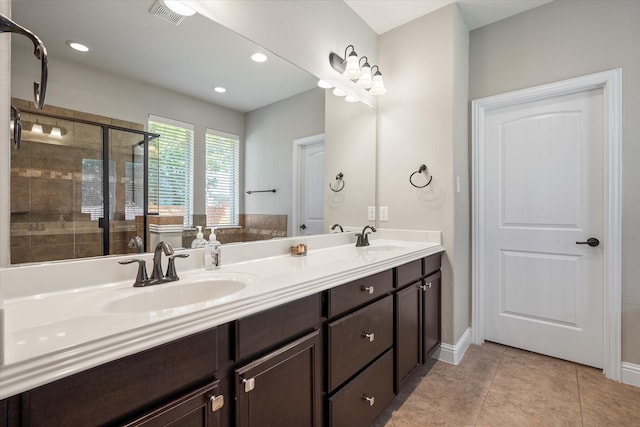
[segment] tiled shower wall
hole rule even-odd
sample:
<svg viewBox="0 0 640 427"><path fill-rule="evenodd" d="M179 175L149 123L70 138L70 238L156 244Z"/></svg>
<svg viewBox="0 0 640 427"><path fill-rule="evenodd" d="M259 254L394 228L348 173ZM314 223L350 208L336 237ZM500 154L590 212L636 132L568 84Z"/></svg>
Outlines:
<svg viewBox="0 0 640 427"><path fill-rule="evenodd" d="M98 227L97 219L91 220L91 214L82 212L83 159L102 159L102 131L99 126L49 118L23 113L22 120L62 128L67 131L60 141L46 136L33 135L27 129L23 130L22 147L11 151L11 264L87 257L103 255L102 240L102 229ZM111 253L126 253L131 250L127 247L128 241L137 234L135 221L125 221L125 162L131 162L132 152L130 148L142 138L138 135L115 131L111 133L110 160L116 165L115 200L115 209L110 236ZM142 130L142 125L56 107L46 106L43 113ZM33 103L12 98L12 104L23 110L35 110Z"/></svg>
<svg viewBox="0 0 640 427"><path fill-rule="evenodd" d="M272 238L287 237L287 215L247 214L240 214L239 223L239 227L216 229L216 237L222 243L243 242L272 239ZM196 235L196 231L189 230L183 233L183 246L188 248ZM194 225L204 225L206 222L206 215L194 215ZM209 231L204 229L205 239L208 239Z"/></svg>

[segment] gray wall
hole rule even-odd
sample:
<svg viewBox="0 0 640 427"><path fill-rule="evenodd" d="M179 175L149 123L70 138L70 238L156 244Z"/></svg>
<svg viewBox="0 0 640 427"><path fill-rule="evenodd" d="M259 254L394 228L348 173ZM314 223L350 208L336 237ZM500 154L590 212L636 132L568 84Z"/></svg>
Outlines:
<svg viewBox="0 0 640 427"><path fill-rule="evenodd" d="M323 133L325 118L324 89L315 88L302 93L250 112L246 114L244 169L244 190L254 190L277 189L277 193L264 193L248 195L243 192L244 204L242 212L249 214L290 214L292 202L292 165L293 141L296 139Z"/></svg>
<svg viewBox="0 0 640 427"><path fill-rule="evenodd" d="M623 71L623 191L622 328L622 361L640 364L640 229L640 193L639 189L640 173L637 163L640 158L640 54L638 46L640 39L640 4L637 0L589 1L558 0L527 12L471 32L470 37L470 99L478 98L588 74L621 67Z"/></svg>
<svg viewBox="0 0 640 427"><path fill-rule="evenodd" d="M446 250L443 262L442 323L442 338L445 343L455 344L470 325L470 286L468 152L467 118L468 30L456 5L450 5L381 35L379 39L379 56L388 92L379 100L378 125L378 206L389 206L389 222L379 224L383 227L442 231L443 245ZM409 184L408 178L423 162L434 177L428 188L416 189ZM456 176L461 178L461 193L455 193Z"/></svg>

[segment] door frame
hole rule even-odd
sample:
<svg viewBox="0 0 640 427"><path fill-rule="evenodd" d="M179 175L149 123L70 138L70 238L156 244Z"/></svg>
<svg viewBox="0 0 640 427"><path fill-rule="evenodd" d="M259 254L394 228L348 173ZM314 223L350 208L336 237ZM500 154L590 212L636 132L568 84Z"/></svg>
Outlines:
<svg viewBox="0 0 640 427"><path fill-rule="evenodd" d="M325 134L321 133L293 140L292 159L292 198L291 219L289 222L288 236L297 236L297 234L299 223L299 210L301 181L300 172L300 157L304 146L322 142L324 145L325 138Z"/></svg>
<svg viewBox="0 0 640 427"><path fill-rule="evenodd" d="M596 89L603 89L604 133L603 185L604 197L603 209L604 231L603 241L604 265L603 282L604 286L603 305L603 371L606 377L617 381L621 380L621 342L622 208L622 68L611 70L539 86L473 100L471 104L472 114L472 296L472 343L483 344L485 336L485 261L484 252L486 233L484 225L485 195L484 169L485 165L485 115L490 111L522 103L536 101Z"/></svg>

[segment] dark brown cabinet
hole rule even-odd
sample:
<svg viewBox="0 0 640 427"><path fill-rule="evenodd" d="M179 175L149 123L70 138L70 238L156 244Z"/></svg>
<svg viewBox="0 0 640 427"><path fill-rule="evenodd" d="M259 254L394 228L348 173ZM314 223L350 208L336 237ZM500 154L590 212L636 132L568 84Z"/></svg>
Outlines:
<svg viewBox="0 0 640 427"><path fill-rule="evenodd" d="M436 254L422 260L423 270L418 270L413 262L397 268L396 281L400 289L395 293L395 327L396 371L395 392L399 392L402 385L415 367L426 362L429 358L439 347L441 339L440 331L441 327L441 308L440 299L441 287L440 254ZM428 276L424 277L424 273L420 274L419 271L426 271ZM407 285L401 281L414 281Z"/></svg>
<svg viewBox="0 0 640 427"><path fill-rule="evenodd" d="M315 331L246 365L235 370L236 426L271 427L321 426L321 387L320 338L319 331Z"/></svg>
<svg viewBox="0 0 640 427"><path fill-rule="evenodd" d="M224 396L220 393L218 380L206 386L200 388L177 399L132 422L125 424L126 427L162 427L166 426L187 427L220 427L220 411L224 404Z"/></svg>

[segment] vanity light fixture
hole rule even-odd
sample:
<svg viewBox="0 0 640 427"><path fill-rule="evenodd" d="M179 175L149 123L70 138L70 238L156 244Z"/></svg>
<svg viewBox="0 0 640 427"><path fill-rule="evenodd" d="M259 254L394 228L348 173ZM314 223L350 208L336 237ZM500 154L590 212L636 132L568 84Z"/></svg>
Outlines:
<svg viewBox="0 0 640 427"><path fill-rule="evenodd" d="M50 132L50 136L57 139L62 139L62 132L60 128L56 126L53 126Z"/></svg>
<svg viewBox="0 0 640 427"><path fill-rule="evenodd" d="M39 134L43 134L43 129L42 125L36 122L37 123L33 123L30 131L33 133Z"/></svg>
<svg viewBox="0 0 640 427"><path fill-rule="evenodd" d="M329 83L324 80L320 79L317 84L320 88L327 89L333 88L333 86Z"/></svg>
<svg viewBox="0 0 640 427"><path fill-rule="evenodd" d="M334 96L343 97L347 95L346 92L345 92L338 88L335 88L333 91Z"/></svg>
<svg viewBox="0 0 640 427"><path fill-rule="evenodd" d="M195 15L196 11L190 7L186 5L180 0L161 0L164 5L173 12L179 15L184 16L190 16Z"/></svg>
<svg viewBox="0 0 640 427"><path fill-rule="evenodd" d="M251 59L255 62L261 63L267 61L268 58L264 53L258 52L251 55Z"/></svg>
<svg viewBox="0 0 640 427"><path fill-rule="evenodd" d="M73 40L69 40L64 43L70 48L79 52L87 52L91 49L88 46Z"/></svg>
<svg viewBox="0 0 640 427"><path fill-rule="evenodd" d="M346 60L331 51L329 57L329 61L332 68L351 81L355 81L357 86L362 89L368 90L371 95L381 95L387 92L383 82L382 75L377 65L371 66L368 62L368 57L362 56L359 60L353 45L348 45L345 51Z"/></svg>
<svg viewBox="0 0 640 427"><path fill-rule="evenodd" d="M373 76L372 82L372 86L369 91L372 95L382 95L386 93L386 89L384 86L382 75L377 64L372 68L376 68L376 71Z"/></svg>
<svg viewBox="0 0 640 427"><path fill-rule="evenodd" d="M226 92L226 88L219 86L218 86L214 88L214 91L218 93L224 93Z"/></svg>

